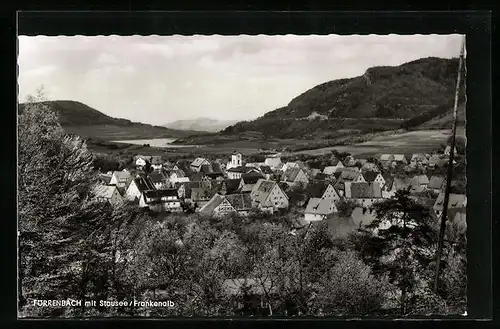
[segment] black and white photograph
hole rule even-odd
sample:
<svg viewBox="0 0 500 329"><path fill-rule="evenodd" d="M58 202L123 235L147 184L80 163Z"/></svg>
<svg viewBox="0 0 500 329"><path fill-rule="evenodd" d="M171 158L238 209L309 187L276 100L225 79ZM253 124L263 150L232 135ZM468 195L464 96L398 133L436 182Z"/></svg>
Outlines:
<svg viewBox="0 0 500 329"><path fill-rule="evenodd" d="M18 182L18 319L131 318L278 318L379 317L410 318L422 316L467 316L466 36L462 34L366 35L193 35L18 36L17 178Z"/></svg>

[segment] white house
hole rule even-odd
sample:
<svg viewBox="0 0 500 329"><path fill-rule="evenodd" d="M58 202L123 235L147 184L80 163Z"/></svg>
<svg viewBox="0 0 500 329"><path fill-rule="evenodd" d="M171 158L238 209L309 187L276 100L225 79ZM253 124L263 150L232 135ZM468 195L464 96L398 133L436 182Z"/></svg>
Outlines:
<svg viewBox="0 0 500 329"><path fill-rule="evenodd" d="M226 170L230 170L229 169L238 167L243 166L242 158L242 154L238 152L234 152L231 156L231 158L230 162L228 162L226 166Z"/></svg>
<svg viewBox="0 0 500 329"><path fill-rule="evenodd" d="M227 170L227 175L229 179L240 179L244 173L245 174L250 169L242 166L238 166L240 167L233 167Z"/></svg>
<svg viewBox="0 0 500 329"><path fill-rule="evenodd" d="M328 215L338 211L336 207L335 202L333 198L311 198L308 203L306 209L304 213L305 217L304 218L306 222L319 221L325 219Z"/></svg>
<svg viewBox="0 0 500 329"><path fill-rule="evenodd" d="M136 200L141 198L142 192L149 190L154 190L156 189L153 182L147 177L138 177L134 179L133 179L129 185L127 189L125 194L125 198L130 201Z"/></svg>
<svg viewBox="0 0 500 329"><path fill-rule="evenodd" d="M336 172L341 168L344 168L344 166L342 162L340 160L336 159L335 159L332 164L332 165L325 167L323 171L323 174L328 175L332 175Z"/></svg>
<svg viewBox="0 0 500 329"><path fill-rule="evenodd" d="M335 201L341 200L340 199L341 197L335 189L332 184L328 184L328 185L323 194L321 197L323 199L332 199Z"/></svg>
<svg viewBox="0 0 500 329"><path fill-rule="evenodd" d="M111 176L110 180L109 185L114 185L119 188L127 188L129 183L132 179L132 177L128 171L114 171Z"/></svg>
<svg viewBox="0 0 500 329"><path fill-rule="evenodd" d="M209 215L213 215L218 216L226 214L235 212L239 214L244 216L248 214L252 207L252 203L251 198L249 194L234 194L224 195L216 194L199 210L200 214Z"/></svg>
<svg viewBox="0 0 500 329"><path fill-rule="evenodd" d="M148 207L152 210L156 212L180 212L182 209L178 197L176 189L164 189L160 190L153 190L143 191L139 200L139 207Z"/></svg>
<svg viewBox="0 0 500 329"><path fill-rule="evenodd" d="M289 204L289 200L286 194L279 186L276 182L262 179L260 179L254 186L250 194L252 202L254 206L266 211L272 212L278 209L288 208Z"/></svg>
<svg viewBox="0 0 500 329"><path fill-rule="evenodd" d="M382 200L381 186L377 183L368 183L350 183L350 198L360 206L363 207L371 207L375 203Z"/></svg>
<svg viewBox="0 0 500 329"><path fill-rule="evenodd" d="M265 160L265 165L269 166L271 169L276 170L279 165L282 164L281 159L280 157L267 157Z"/></svg>

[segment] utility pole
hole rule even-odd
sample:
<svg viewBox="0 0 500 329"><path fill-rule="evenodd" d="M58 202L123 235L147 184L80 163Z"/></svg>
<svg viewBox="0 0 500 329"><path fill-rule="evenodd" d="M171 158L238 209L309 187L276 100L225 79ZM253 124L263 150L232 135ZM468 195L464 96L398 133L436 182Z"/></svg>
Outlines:
<svg viewBox="0 0 500 329"><path fill-rule="evenodd" d="M465 36L463 36L460 53L458 73L456 86L453 115L453 124L451 142L451 149L447 171L446 184L440 227L438 244L438 248L436 254L435 281L434 279L434 292L437 293L438 291L442 253L443 252L444 238L446 226L446 222L448 213L448 207L451 183L453 166L456 137L457 119L457 110L461 79L461 73L463 64L465 47Z"/></svg>

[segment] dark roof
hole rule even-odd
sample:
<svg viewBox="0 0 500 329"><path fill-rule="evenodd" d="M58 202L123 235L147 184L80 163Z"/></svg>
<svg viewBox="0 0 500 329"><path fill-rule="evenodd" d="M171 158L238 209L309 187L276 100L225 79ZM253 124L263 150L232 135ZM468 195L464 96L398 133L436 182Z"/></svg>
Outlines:
<svg viewBox="0 0 500 329"><path fill-rule="evenodd" d="M190 169L190 164L185 161L180 161L176 163L177 167L185 173L185 175L188 175L192 173L193 172L191 168Z"/></svg>
<svg viewBox="0 0 500 329"><path fill-rule="evenodd" d="M190 181L201 181L205 175L202 171L194 173L189 176Z"/></svg>
<svg viewBox="0 0 500 329"><path fill-rule="evenodd" d="M155 172L150 173L148 177L150 178L153 183L161 183L166 182L166 179L164 175L160 172L153 171Z"/></svg>
<svg viewBox="0 0 500 329"><path fill-rule="evenodd" d="M201 166L200 171L206 174L214 172L213 171L212 166L208 164L206 164Z"/></svg>
<svg viewBox="0 0 500 329"><path fill-rule="evenodd" d="M112 175L100 174L98 178L101 181L107 185L110 183L112 177L110 176Z"/></svg>
<svg viewBox="0 0 500 329"><path fill-rule="evenodd" d="M219 172L210 172L212 173L207 173L206 176L213 179L219 177L224 176L223 173Z"/></svg>
<svg viewBox="0 0 500 329"><path fill-rule="evenodd" d="M380 185L377 183L369 183L365 182L367 183L352 183L351 186L351 197L354 198L381 198L381 192Z"/></svg>
<svg viewBox="0 0 500 329"><path fill-rule="evenodd" d="M135 177L134 181L139 190L139 191L154 190L155 190L155 187L152 181L148 178L143 176L140 176L136 178Z"/></svg>
<svg viewBox="0 0 500 329"><path fill-rule="evenodd" d="M243 179L245 184L254 184L260 179L264 178L261 174L255 173L247 173L249 174L244 174L242 175L242 179Z"/></svg>
<svg viewBox="0 0 500 329"><path fill-rule="evenodd" d="M229 195L225 195L225 197L229 202L237 211L248 210L252 207L252 203L251 199L250 194L227 194Z"/></svg>
<svg viewBox="0 0 500 329"><path fill-rule="evenodd" d="M160 189L158 190L152 190L144 191L143 193L149 198L158 198L170 196L174 196L177 197L177 190L175 189Z"/></svg>
<svg viewBox="0 0 500 329"><path fill-rule="evenodd" d="M363 173L363 175L364 179L368 182L374 182L376 178L379 174L378 172L372 171L367 171Z"/></svg>
<svg viewBox="0 0 500 329"><path fill-rule="evenodd" d="M273 172L271 168L269 167L271 166L261 166L260 169L263 172L261 173L268 174L272 174Z"/></svg>
<svg viewBox="0 0 500 329"><path fill-rule="evenodd" d="M222 171L222 169L220 163L216 162L213 162L212 165L212 169L214 173L221 173Z"/></svg>
<svg viewBox="0 0 500 329"><path fill-rule="evenodd" d="M237 166L239 167L234 167L227 170L228 172L245 173L250 169L243 166Z"/></svg>
<svg viewBox="0 0 500 329"><path fill-rule="evenodd" d="M239 188L241 183L241 179L226 179L224 182L226 189L226 194L231 194L236 192Z"/></svg>

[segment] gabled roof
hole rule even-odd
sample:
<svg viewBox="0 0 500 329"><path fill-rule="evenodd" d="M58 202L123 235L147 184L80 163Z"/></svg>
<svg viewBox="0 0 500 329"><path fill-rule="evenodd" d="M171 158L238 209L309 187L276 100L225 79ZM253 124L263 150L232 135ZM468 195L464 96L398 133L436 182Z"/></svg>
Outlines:
<svg viewBox="0 0 500 329"><path fill-rule="evenodd" d="M126 180L131 179L132 176L131 175L128 171L114 171L112 175L113 175L119 180Z"/></svg>
<svg viewBox="0 0 500 329"><path fill-rule="evenodd" d="M381 198L381 189L379 184L377 183L352 183L351 186L351 197L354 198Z"/></svg>
<svg viewBox="0 0 500 329"><path fill-rule="evenodd" d="M166 182L166 177L160 172L151 172L148 177L150 178L152 182L156 184L157 183L162 183Z"/></svg>
<svg viewBox="0 0 500 329"><path fill-rule="evenodd" d="M276 182L262 179L260 179L254 186L251 193L252 200L261 204L264 204L273 189L277 184Z"/></svg>
<svg viewBox="0 0 500 329"><path fill-rule="evenodd" d="M200 171L201 171L206 174L211 173L213 172L212 167L212 166L208 164L205 164L201 165Z"/></svg>
<svg viewBox="0 0 500 329"><path fill-rule="evenodd" d="M134 181L138 189L142 192L142 191L151 190L155 190L155 187L153 182L149 178L142 176L140 176L136 178L135 177Z"/></svg>
<svg viewBox="0 0 500 329"><path fill-rule="evenodd" d="M406 161L406 159L404 155L405 154L394 154L394 161L398 162L402 161Z"/></svg>
<svg viewBox="0 0 500 329"><path fill-rule="evenodd" d="M107 185L110 183L112 177L110 176L112 175L104 174L99 174L98 179Z"/></svg>
<svg viewBox="0 0 500 329"><path fill-rule="evenodd" d="M366 162L365 164L364 162L362 169L366 171L369 171L380 172L380 170L378 166L374 163Z"/></svg>
<svg viewBox="0 0 500 329"><path fill-rule="evenodd" d="M374 182L378 175L381 173L372 171L367 171L362 174L364 178L367 182Z"/></svg>
<svg viewBox="0 0 500 329"><path fill-rule="evenodd" d="M343 165L342 163L339 159L335 157L335 158L331 160L331 166L335 166L339 165L339 162L342 166Z"/></svg>
<svg viewBox="0 0 500 329"><path fill-rule="evenodd" d="M234 193L240 188L241 180L242 179L226 179L224 181L226 188L226 194L230 194Z"/></svg>
<svg viewBox="0 0 500 329"><path fill-rule="evenodd" d="M192 169L191 169L189 164L185 161L178 161L176 164L178 168L184 172L185 174L186 175L190 175L188 174L192 173Z"/></svg>
<svg viewBox="0 0 500 329"><path fill-rule="evenodd" d="M209 161L204 158L200 158L200 157L195 159L191 162L191 166L195 167L199 167L203 164L205 163L203 162L207 162Z"/></svg>
<svg viewBox="0 0 500 329"><path fill-rule="evenodd" d="M394 157L393 158L392 154L383 154L380 156L380 160L383 161L391 161Z"/></svg>
<svg viewBox="0 0 500 329"><path fill-rule="evenodd" d="M191 180L189 181L202 181L203 177L205 177L205 175L204 173L200 171L201 172L196 172L190 175L189 179Z"/></svg>
<svg viewBox="0 0 500 329"><path fill-rule="evenodd" d="M393 181L393 183L395 186L396 190L399 190L408 188L411 184L411 183L410 179L406 177L404 178L395 177Z"/></svg>
<svg viewBox="0 0 500 329"><path fill-rule="evenodd" d="M345 170L346 171L341 171L340 177L338 177L342 180L348 181L352 181L356 179L357 179L360 174L360 172L357 172Z"/></svg>
<svg viewBox="0 0 500 329"><path fill-rule="evenodd" d="M245 184L254 184L260 179L264 178L261 174L255 173L252 172L252 173L243 174L241 177L243 180Z"/></svg>
<svg viewBox="0 0 500 329"><path fill-rule="evenodd" d="M118 192L117 187L113 185L96 185L93 190L95 194L96 197L99 197L109 199L112 197L115 192Z"/></svg>
<svg viewBox="0 0 500 329"><path fill-rule="evenodd" d="M186 176L183 170L173 170L169 172L169 176L174 175L172 174L176 174L178 178L183 177L185 177Z"/></svg>
<svg viewBox="0 0 500 329"><path fill-rule="evenodd" d="M410 184L413 186L421 185L425 185L429 184L429 180L427 176L428 175L416 175L411 179Z"/></svg>
<svg viewBox="0 0 500 329"><path fill-rule="evenodd" d="M307 214L311 214L326 215L332 213L328 210L334 202L333 199L311 198L308 203L305 212Z"/></svg>
<svg viewBox="0 0 500 329"><path fill-rule="evenodd" d="M192 188L191 189L191 197L190 195L191 200L196 201L201 200L205 200L212 197L212 193L210 187L206 186L200 186L202 187Z"/></svg>
<svg viewBox="0 0 500 329"><path fill-rule="evenodd" d="M239 166L237 167L233 167L227 170L229 172L241 173L245 173L249 170L251 169L243 166Z"/></svg>
<svg viewBox="0 0 500 329"><path fill-rule="evenodd" d="M237 211L242 211L251 209L252 205L250 194L228 194L224 196L228 201L235 209Z"/></svg>
<svg viewBox="0 0 500 329"><path fill-rule="evenodd" d="M292 168L288 168L284 173L283 176L283 180L289 182L294 182L298 175L302 170L300 167L296 167Z"/></svg>
<svg viewBox="0 0 500 329"><path fill-rule="evenodd" d="M203 206L200 210L200 213L208 215L211 215L217 207L221 204L224 199L224 197L218 194L215 194L210 200L210 201Z"/></svg>
<svg viewBox="0 0 500 329"><path fill-rule="evenodd" d="M430 189L440 189L443 185L445 181L445 177L443 176L432 176L429 182L428 187Z"/></svg>
<svg viewBox="0 0 500 329"><path fill-rule="evenodd" d="M448 208L459 208L466 207L467 202L467 198L465 195L461 194L454 194L450 193L449 196ZM445 193L440 193L437 198L434 205L434 209L437 210L442 210L444 207L444 199Z"/></svg>
<svg viewBox="0 0 500 329"><path fill-rule="evenodd" d="M212 179L214 179L218 177L222 177L224 176L223 173L219 172L210 172L212 173L207 173L206 176Z"/></svg>

